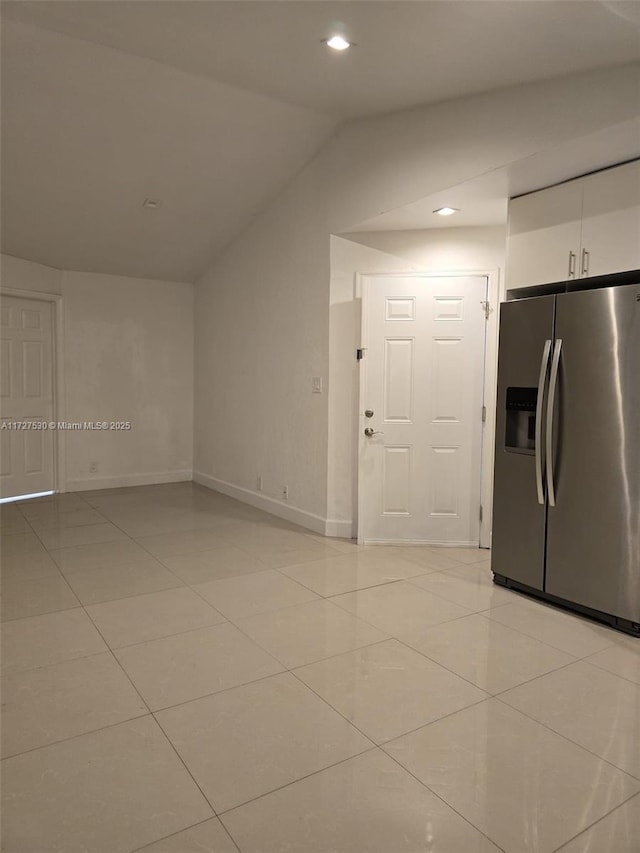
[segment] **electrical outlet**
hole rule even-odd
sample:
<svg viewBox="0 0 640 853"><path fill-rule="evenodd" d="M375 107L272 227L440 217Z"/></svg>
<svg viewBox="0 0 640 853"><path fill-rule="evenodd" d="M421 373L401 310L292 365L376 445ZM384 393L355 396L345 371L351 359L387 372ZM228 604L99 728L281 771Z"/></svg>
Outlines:
<svg viewBox="0 0 640 853"><path fill-rule="evenodd" d="M283 484L282 489L282 499L287 501L289 496L288 491L288 486Z"/></svg>
<svg viewBox="0 0 640 853"><path fill-rule="evenodd" d="M91 461L89 467L89 472L93 474L98 473L98 462L96 461Z"/></svg>
<svg viewBox="0 0 640 853"><path fill-rule="evenodd" d="M262 476L258 474L256 482L256 487L257 491L262 491Z"/></svg>

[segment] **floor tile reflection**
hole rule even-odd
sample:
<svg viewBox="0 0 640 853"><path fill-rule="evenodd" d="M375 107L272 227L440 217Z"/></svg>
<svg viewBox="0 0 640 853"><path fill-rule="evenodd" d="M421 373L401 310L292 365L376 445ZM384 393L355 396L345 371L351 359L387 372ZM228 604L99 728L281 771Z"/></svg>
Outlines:
<svg viewBox="0 0 640 853"><path fill-rule="evenodd" d="M507 853L550 853L583 829L640 790L640 782L497 700L491 699L443 719L387 744L385 750L453 808L497 843Z"/></svg>
<svg viewBox="0 0 640 853"><path fill-rule="evenodd" d="M243 853L326 853L331 850L352 853L416 853L425 849L471 853L499 853L495 845L391 759L376 750L340 764L222 815L222 820Z"/></svg>

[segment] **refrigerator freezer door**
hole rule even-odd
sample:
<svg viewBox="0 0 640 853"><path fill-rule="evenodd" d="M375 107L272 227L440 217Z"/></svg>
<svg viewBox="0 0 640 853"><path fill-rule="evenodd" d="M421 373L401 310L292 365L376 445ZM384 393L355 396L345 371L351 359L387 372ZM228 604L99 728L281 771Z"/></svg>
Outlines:
<svg viewBox="0 0 640 853"><path fill-rule="evenodd" d="M554 471L556 505L548 509L546 593L637 623L640 622L640 284L558 295L556 311L556 336L563 340L554 423L555 447Z"/></svg>
<svg viewBox="0 0 640 853"><path fill-rule="evenodd" d="M544 412L539 405L538 390L542 365L543 385L548 371L544 356L549 354L547 343L553 336L554 296L507 302L501 306L498 377L493 525L492 538L492 572L537 589L542 589L544 577L545 506L539 502L539 484L544 472L536 466L544 447L544 438L540 416ZM528 430L520 427L523 417L529 426Z"/></svg>

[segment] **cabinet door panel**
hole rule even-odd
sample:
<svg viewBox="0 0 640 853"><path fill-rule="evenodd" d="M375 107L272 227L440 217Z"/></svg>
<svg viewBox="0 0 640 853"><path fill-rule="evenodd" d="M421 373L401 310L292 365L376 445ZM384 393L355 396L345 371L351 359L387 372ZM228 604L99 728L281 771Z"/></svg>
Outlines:
<svg viewBox="0 0 640 853"><path fill-rule="evenodd" d="M584 179L583 221L582 228L582 248L588 252L588 269L585 275L592 276L640 268L640 160L619 167L594 174Z"/></svg>
<svg viewBox="0 0 640 853"><path fill-rule="evenodd" d="M509 210L509 231L506 280L508 289L567 280L569 276L569 252L579 253L581 230L582 196L582 183L578 181L564 184L511 200ZM576 270L580 258L576 258L575 265Z"/></svg>

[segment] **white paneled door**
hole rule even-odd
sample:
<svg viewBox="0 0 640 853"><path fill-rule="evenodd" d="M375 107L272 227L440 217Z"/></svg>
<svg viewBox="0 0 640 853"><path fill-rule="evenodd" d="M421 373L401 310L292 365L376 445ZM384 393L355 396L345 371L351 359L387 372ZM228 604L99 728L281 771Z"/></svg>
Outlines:
<svg viewBox="0 0 640 853"><path fill-rule="evenodd" d="M4 296L0 300L1 361L1 420L0 441L1 458L0 479L0 496L5 498L54 490L54 432L48 427L53 418L53 388L52 315L50 302Z"/></svg>
<svg viewBox="0 0 640 853"><path fill-rule="evenodd" d="M479 545L480 527L484 365L488 281L486 276L363 276L363 346L359 452L359 540L369 542L414 542Z"/></svg>

